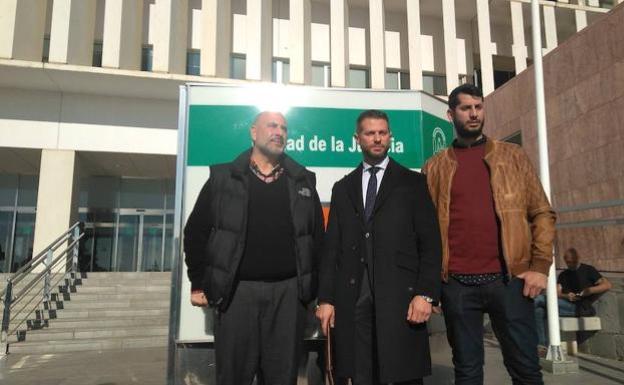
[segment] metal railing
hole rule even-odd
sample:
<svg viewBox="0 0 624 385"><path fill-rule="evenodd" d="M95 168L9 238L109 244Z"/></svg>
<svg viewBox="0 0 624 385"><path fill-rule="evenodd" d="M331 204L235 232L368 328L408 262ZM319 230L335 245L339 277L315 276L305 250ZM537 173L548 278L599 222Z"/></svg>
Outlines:
<svg viewBox="0 0 624 385"><path fill-rule="evenodd" d="M7 279L6 287L0 294L4 304L2 322L0 332L0 357L8 353L10 336L17 333L19 329L35 311L41 310L40 305L49 305L52 295L52 288L57 286L59 282L68 278L72 279L78 271L79 240L85 235L81 230L80 222L77 222L66 231L47 247L24 265ZM26 282L17 290L16 286L22 281ZM39 289L37 284L43 281L43 285ZM28 281L23 281L28 277L33 277ZM60 275L60 279L51 282ZM65 248L59 251L63 245Z"/></svg>

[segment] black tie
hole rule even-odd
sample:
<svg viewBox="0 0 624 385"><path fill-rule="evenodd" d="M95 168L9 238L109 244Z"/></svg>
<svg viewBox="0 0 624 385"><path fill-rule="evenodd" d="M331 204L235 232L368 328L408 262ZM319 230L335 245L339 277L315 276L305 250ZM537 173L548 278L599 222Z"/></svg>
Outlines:
<svg viewBox="0 0 624 385"><path fill-rule="evenodd" d="M369 221L372 214L375 203L377 192L377 180L376 173L382 168L374 166L366 170L370 172L370 176L366 193L365 212L364 211L366 221Z"/></svg>

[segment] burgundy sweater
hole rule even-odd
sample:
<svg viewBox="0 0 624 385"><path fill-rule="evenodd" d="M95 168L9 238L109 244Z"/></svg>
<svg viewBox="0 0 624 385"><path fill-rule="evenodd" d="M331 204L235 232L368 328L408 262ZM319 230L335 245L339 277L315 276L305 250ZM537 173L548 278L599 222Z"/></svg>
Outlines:
<svg viewBox="0 0 624 385"><path fill-rule="evenodd" d="M468 148L453 147L458 164L451 186L450 221L448 232L448 239L450 256L449 263L449 273L466 274L500 273L502 270L499 240L499 230L490 183L490 179L488 167L483 159L485 154L485 145L481 144Z"/></svg>

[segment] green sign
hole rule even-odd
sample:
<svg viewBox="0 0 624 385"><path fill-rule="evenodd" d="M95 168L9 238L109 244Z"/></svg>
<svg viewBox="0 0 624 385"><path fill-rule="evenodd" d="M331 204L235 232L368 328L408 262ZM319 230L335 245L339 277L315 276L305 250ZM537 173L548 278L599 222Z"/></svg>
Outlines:
<svg viewBox="0 0 624 385"><path fill-rule="evenodd" d="M288 137L286 152L296 160L307 167L354 167L362 159L360 151L353 137L356 119L363 109L326 108L316 107L293 107L285 114L288 126ZM188 122L189 128L187 166L204 166L231 161L239 153L251 146L249 129L258 110L255 106L228 105L190 105ZM428 157L448 145L452 136L452 128L449 122L423 111L417 110L386 110L390 120L393 138L389 154L400 163L411 168L420 168Z"/></svg>

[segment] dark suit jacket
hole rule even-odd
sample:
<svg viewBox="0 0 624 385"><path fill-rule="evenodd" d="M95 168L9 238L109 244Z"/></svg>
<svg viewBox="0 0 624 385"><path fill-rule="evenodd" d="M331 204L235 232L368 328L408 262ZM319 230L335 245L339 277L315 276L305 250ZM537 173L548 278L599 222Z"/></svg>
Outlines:
<svg viewBox="0 0 624 385"><path fill-rule="evenodd" d="M364 271L366 233L373 237L373 290L375 306L378 355L380 372L380 379L383 383L404 381L429 375L431 368L427 330L425 324L411 325L406 320L409 303L415 295L421 294L439 300L441 261L441 243L436 213L427 189L426 178L421 174L410 170L390 159L379 189L371 222L367 227L363 220L362 183L362 165L334 185L332 195L329 222L321 259L319 287L319 302L326 302L335 305L335 324L336 368L337 375L352 377L354 368L354 311Z"/></svg>

